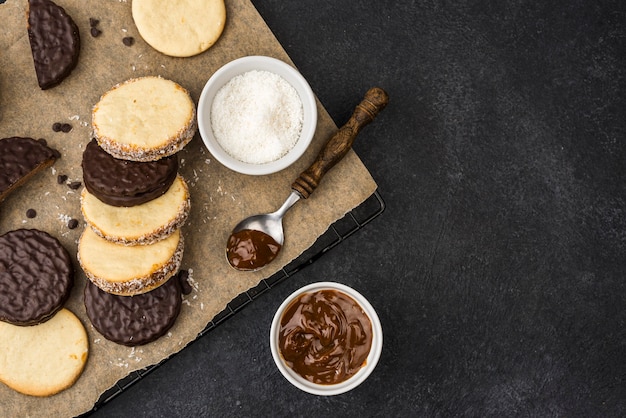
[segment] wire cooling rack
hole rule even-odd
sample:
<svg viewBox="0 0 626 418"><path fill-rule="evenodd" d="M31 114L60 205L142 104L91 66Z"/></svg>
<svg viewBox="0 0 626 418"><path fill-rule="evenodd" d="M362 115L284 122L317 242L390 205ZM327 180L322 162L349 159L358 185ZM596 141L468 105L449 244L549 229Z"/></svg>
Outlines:
<svg viewBox="0 0 626 418"><path fill-rule="evenodd" d="M224 310L215 316L199 334L197 338L201 338L249 304L305 267L313 263L324 254L364 227L383 212L385 208L385 204L378 190L377 191L360 205L350 211L342 218L331 225L327 231L318 238L314 244L297 258L273 275L261 281L257 286L242 293L229 302ZM133 372L119 381L111 388L103 393L92 409L80 417L86 417L116 397L146 376L169 359L165 359L161 362Z"/></svg>

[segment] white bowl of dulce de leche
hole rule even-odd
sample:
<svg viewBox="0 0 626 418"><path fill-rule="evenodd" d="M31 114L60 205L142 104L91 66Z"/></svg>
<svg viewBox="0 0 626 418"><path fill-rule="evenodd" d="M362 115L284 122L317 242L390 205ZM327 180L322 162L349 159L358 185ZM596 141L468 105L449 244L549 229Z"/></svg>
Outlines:
<svg viewBox="0 0 626 418"><path fill-rule="evenodd" d="M341 394L353 389L365 381L375 368L382 352L383 334L380 321L372 305L357 291L345 285L333 282L319 282L304 287L291 294L279 307L272 321L270 332L270 346L273 358L279 370L288 381L300 389L311 394L326 396Z"/></svg>
<svg viewBox="0 0 626 418"><path fill-rule="evenodd" d="M246 56L227 63L216 71L209 79L202 90L198 103L198 129L205 145L215 159L228 168L237 172L250 175L261 175L275 173L289 166L299 159L309 146L317 128L317 115L316 98L305 78L292 66L278 59L265 56Z"/></svg>

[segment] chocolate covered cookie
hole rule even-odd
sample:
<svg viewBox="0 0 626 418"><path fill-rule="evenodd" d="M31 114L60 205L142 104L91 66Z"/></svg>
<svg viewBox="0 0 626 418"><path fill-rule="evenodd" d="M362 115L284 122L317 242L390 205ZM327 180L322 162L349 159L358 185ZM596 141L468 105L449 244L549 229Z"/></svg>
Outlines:
<svg viewBox="0 0 626 418"><path fill-rule="evenodd" d="M162 158L157 161L145 162L140 162L118 159L103 150L94 138L85 148L82 158L83 180L87 190L101 201L109 205L119 207L131 207L148 202L166 193L176 178L178 167L178 160L176 155Z"/></svg>
<svg viewBox="0 0 626 418"><path fill-rule="evenodd" d="M33 325L47 321L60 309L69 297L74 281L74 268L70 257L67 251L57 239L43 231L32 229L19 229L0 236L0 320L16 325Z"/></svg>
<svg viewBox="0 0 626 418"><path fill-rule="evenodd" d="M80 48L80 37L78 27L64 9L50 0L29 0L28 19L28 33L35 70L39 86L44 90L55 86L65 79L77 65Z"/></svg>
<svg viewBox="0 0 626 418"><path fill-rule="evenodd" d="M4 200L8 194L23 184L38 172L50 166L60 157L60 153L56 150L49 147L43 139L35 140L31 138L21 137L12 137L8 138L0 139L0 201Z"/></svg>
<svg viewBox="0 0 626 418"><path fill-rule="evenodd" d="M180 282L174 277L161 286L147 293L133 296L119 296L105 292L89 281L84 290L84 301L88 317L95 328L107 339L116 343L128 346L136 346L146 344L157 339L166 333L173 325L180 312L182 302Z"/></svg>

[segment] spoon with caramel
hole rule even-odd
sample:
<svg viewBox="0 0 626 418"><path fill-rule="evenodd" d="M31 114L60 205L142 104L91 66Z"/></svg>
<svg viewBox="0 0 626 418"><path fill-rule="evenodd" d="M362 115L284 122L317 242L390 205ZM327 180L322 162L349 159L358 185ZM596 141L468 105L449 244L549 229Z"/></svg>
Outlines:
<svg viewBox="0 0 626 418"><path fill-rule="evenodd" d="M388 95L382 88L374 87L367 91L363 99L357 106L349 119L327 142L317 156L312 165L299 176L291 186L292 191L281 207L275 212L251 216L243 220L235 226L228 239L226 253L230 265L237 270L253 271L264 267L276 258L284 243L284 234L282 220L289 209L302 198L307 199L317 187L323 176L343 158L351 148L354 140L363 127L372 122L378 113L385 108L388 102Z"/></svg>

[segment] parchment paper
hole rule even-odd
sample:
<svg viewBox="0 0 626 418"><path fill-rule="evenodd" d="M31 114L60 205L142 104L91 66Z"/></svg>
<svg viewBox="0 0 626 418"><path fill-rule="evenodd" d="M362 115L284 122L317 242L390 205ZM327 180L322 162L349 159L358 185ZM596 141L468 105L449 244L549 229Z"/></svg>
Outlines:
<svg viewBox="0 0 626 418"><path fill-rule="evenodd" d="M90 410L101 394L131 372L155 364L184 348L233 298L273 274L308 248L336 220L361 203L375 191L376 183L353 151L329 173L309 200L298 202L285 219L286 242L282 252L273 264L258 272L236 272L227 265L224 253L226 240L232 227L245 216L276 210L288 195L291 183L313 160L321 146L337 128L318 101L318 127L312 146L294 166L273 175L256 177L236 174L217 163L204 146L198 134L180 154L181 172L190 186L192 209L189 220L182 230L186 244L182 268L190 271L195 289L184 300L180 316L169 334L148 345L131 348L106 341L92 326L85 313L82 295L86 279L76 260L77 241L84 227L80 209L80 191L56 182L59 174L68 175L70 181L82 181L81 161L83 149L91 138L90 111L101 95L117 83L139 76L159 75L177 82L189 90L196 104L205 81L223 64L245 55L268 55L293 64L251 3L245 0L227 0L227 23L222 36L212 48L198 56L189 58L171 58L156 52L143 41L132 21L130 0L55 0L75 19L81 34L82 46L78 65L71 75L57 87L42 92L37 85L27 33L27 0L8 0L0 10L0 137L27 136L45 139L63 155L53 167L41 173L0 203L0 234L19 228L39 228L58 238L73 256L77 272L72 296L66 306L80 317L89 334L90 354L83 374L73 387L49 398L39 398L22 395L0 383L0 416L75 416ZM89 35L89 17L100 19L101 36L95 38ZM71 123L74 129L70 133L53 132L54 122ZM66 226L69 217L82 221L78 228L71 230ZM135 44L129 47L121 43L125 36L134 36ZM25 214L30 207L37 211L37 216L30 220Z"/></svg>

